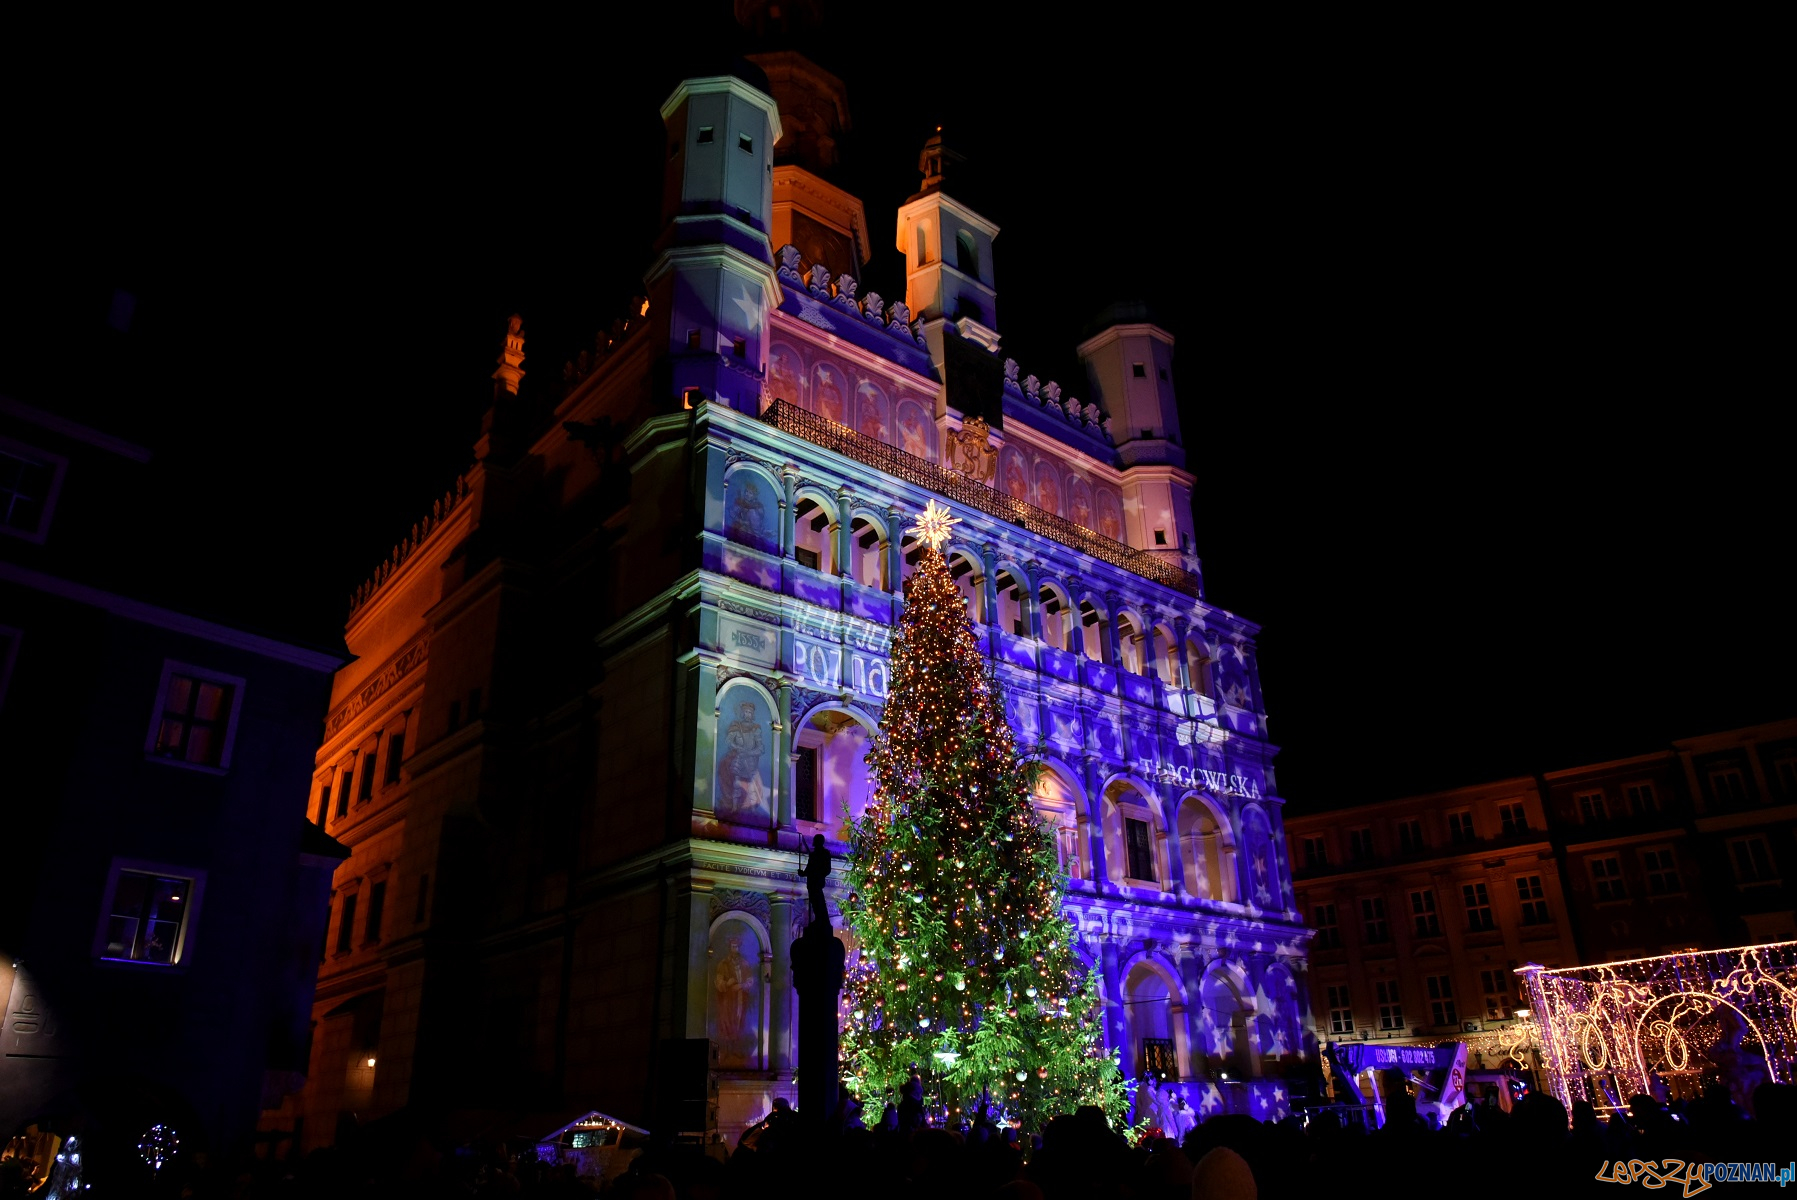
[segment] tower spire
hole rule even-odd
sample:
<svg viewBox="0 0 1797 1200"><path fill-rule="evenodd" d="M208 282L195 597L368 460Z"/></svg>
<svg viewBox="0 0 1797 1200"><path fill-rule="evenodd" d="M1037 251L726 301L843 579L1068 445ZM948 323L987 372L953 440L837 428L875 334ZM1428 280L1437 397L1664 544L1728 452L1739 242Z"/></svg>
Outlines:
<svg viewBox="0 0 1797 1200"><path fill-rule="evenodd" d="M497 360L498 366L492 377L495 383L494 398L497 402L505 396L517 396L524 373L521 365L524 360L524 338L521 315L514 313L509 319L502 352Z"/></svg>

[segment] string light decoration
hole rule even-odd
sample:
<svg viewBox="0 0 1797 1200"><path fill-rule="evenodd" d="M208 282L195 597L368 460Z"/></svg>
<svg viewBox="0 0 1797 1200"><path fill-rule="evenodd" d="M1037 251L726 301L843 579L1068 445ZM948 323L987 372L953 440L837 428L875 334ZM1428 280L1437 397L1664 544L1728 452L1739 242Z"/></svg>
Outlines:
<svg viewBox="0 0 1797 1200"><path fill-rule="evenodd" d="M159 1123L151 1126L140 1138L137 1148L140 1155L153 1170L159 1172L179 1151L179 1139L177 1131L169 1126Z"/></svg>
<svg viewBox="0 0 1797 1200"><path fill-rule="evenodd" d="M1550 971L1533 963L1519 969L1531 996L1533 1020L1549 1090L1567 1105L1582 1099L1602 1107L1624 1105L1633 1094L1656 1094L1656 1080L1711 1072L1744 1096L1757 1081L1784 1083L1797 1079L1797 941L1704 952L1697 951Z"/></svg>
<svg viewBox="0 0 1797 1200"><path fill-rule="evenodd" d="M1055 845L1030 804L1035 767L1018 754L996 676L983 663L972 625L940 548L954 519L932 502L915 528L926 547L904 589L905 607L891 650L891 690L867 758L873 794L863 816L851 825L846 916L862 952L844 987L841 1016L846 1074L872 1123L916 1069L937 1109L952 1118L983 1106L1013 1115L1026 1130L1039 1129L1051 1116L1093 1103L1120 1117L1128 1103L1119 1069L1103 1047L1095 983L1071 950L1074 929L1064 916Z"/></svg>

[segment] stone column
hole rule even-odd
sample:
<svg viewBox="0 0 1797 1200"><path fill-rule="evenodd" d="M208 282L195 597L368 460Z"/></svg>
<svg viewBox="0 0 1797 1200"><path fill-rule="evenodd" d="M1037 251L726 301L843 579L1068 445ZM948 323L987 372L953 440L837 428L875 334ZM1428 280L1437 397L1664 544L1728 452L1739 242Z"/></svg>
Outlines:
<svg viewBox="0 0 1797 1200"><path fill-rule="evenodd" d="M840 1096L839 1029L839 997L845 974L846 946L835 937L826 914L810 922L801 937L792 943L791 956L794 983L799 995L797 1087L800 1117L814 1127L827 1126L835 1113Z"/></svg>
<svg viewBox="0 0 1797 1200"><path fill-rule="evenodd" d="M853 498L846 488L839 488L836 493L837 507L837 520L831 532L834 539L836 563L836 576L852 579L851 513Z"/></svg>
<svg viewBox="0 0 1797 1200"><path fill-rule="evenodd" d="M1124 662L1120 618L1120 610L1122 603L1122 597L1120 593L1112 591L1104 594L1108 612L1111 651L1109 664L1120 671L1124 669Z"/></svg>
<svg viewBox="0 0 1797 1200"><path fill-rule="evenodd" d="M1092 870L1092 878L1101 891L1110 883L1106 858L1104 827L1103 797L1097 791L1097 779L1096 760L1089 757L1086 761L1086 767L1084 784L1087 804L1087 820L1091 834L1088 844Z"/></svg>
<svg viewBox="0 0 1797 1200"><path fill-rule="evenodd" d="M684 877L671 881L675 902L673 910L676 927L676 944L684 940L685 954L676 951L677 991L682 1011L675 1014L672 1024L673 1035L688 1038L706 1038L706 1001L709 982L709 953L711 884Z"/></svg>
<svg viewBox="0 0 1797 1200"><path fill-rule="evenodd" d="M991 542L981 545L980 554L983 571L982 587L984 598L985 624L995 629L999 627L999 615L1000 607L996 583L996 561L997 549ZM992 640L994 653L996 653L996 636Z"/></svg>
<svg viewBox="0 0 1797 1200"><path fill-rule="evenodd" d="M1192 1067L1191 1039L1187 1016L1187 1006L1176 1003L1169 1003L1169 1020L1175 1043L1176 1078L1182 1081L1191 1081L1194 1077Z"/></svg>
<svg viewBox="0 0 1797 1200"><path fill-rule="evenodd" d="M1186 638L1188 623L1184 617L1176 617L1173 625L1177 651L1179 674L1179 686L1186 691L1192 690Z"/></svg>
<svg viewBox="0 0 1797 1200"><path fill-rule="evenodd" d="M1123 989L1119 971L1118 946L1107 936L1100 948L1100 971L1106 998L1104 1027L1108 1046L1119 1054L1125 1076L1134 1076L1136 1047L1128 1045L1128 1027L1125 1014Z"/></svg>
<svg viewBox="0 0 1797 1200"><path fill-rule="evenodd" d="M793 559L796 545L796 491L798 483L797 471L789 468L782 471L784 494L781 504L781 530L782 556L787 559Z"/></svg>
<svg viewBox="0 0 1797 1200"><path fill-rule="evenodd" d="M778 829L790 831L795 829L796 782L796 731L793 727L792 700L792 685L784 682L776 691L776 709L773 736L772 763L774 767L776 795L774 809L775 823Z"/></svg>
<svg viewBox="0 0 1797 1200"><path fill-rule="evenodd" d="M1167 849L1167 867L1169 878L1166 890L1178 895L1185 894L1185 878L1183 866L1183 849L1177 836L1178 820L1178 798L1164 804L1165 824L1157 830L1157 837L1164 841Z"/></svg>
<svg viewBox="0 0 1797 1200"><path fill-rule="evenodd" d="M691 794L694 809L710 813L716 811L715 773L711 766L715 764L719 685L716 665L700 660L696 670L694 711L696 728L693 749ZM690 819L680 823L690 829Z"/></svg>
<svg viewBox="0 0 1797 1200"><path fill-rule="evenodd" d="M770 935L773 951L772 976L772 1002L769 1070L783 1077L791 1072L793 1063L792 1031L791 1027L793 986L790 942L792 898L778 893L770 896Z"/></svg>
<svg viewBox="0 0 1797 1200"><path fill-rule="evenodd" d="M1069 600L1068 620L1069 628L1068 650L1078 659L1085 659L1084 628L1079 609L1078 594L1081 582L1077 576L1069 576L1066 582Z"/></svg>

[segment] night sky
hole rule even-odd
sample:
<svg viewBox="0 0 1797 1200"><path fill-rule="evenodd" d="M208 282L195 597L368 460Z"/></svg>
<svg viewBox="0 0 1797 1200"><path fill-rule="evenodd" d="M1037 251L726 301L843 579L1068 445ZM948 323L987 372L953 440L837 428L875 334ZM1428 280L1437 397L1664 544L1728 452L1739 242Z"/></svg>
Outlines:
<svg viewBox="0 0 1797 1200"><path fill-rule="evenodd" d="M1780 305L1758 294L1776 169L1737 114L1754 105L1752 77L1717 79L1574 48L1476 56L1458 40L1429 55L1339 55L1321 30L1246 38L1191 15L1101 27L1017 27L977 11L844 7L806 48L848 83L855 126L837 182L864 198L876 250L862 289L903 295L893 212L917 186L917 150L937 122L967 161L947 185L1002 226L995 252L1004 353L1086 397L1073 350L1088 320L1111 300L1146 299L1178 337L1178 380L1209 599L1263 624L1262 669L1285 798L1300 812L1656 749L1669 739L1793 713L1790 383L1766 361ZM712 73L740 46L726 3L666 5L634 27L616 19L531 28L488 21L450 34L289 32L280 55L85 54L31 96L23 114L32 171L15 175L10 202L25 207L4 247L2 391L138 439L157 451L152 484L120 511L160 515L144 542L142 591L312 642L340 638L347 595L467 463L506 315L525 315L528 387L543 384L639 291L657 221L661 102L683 74ZM106 328L116 288L137 296L128 334Z"/></svg>

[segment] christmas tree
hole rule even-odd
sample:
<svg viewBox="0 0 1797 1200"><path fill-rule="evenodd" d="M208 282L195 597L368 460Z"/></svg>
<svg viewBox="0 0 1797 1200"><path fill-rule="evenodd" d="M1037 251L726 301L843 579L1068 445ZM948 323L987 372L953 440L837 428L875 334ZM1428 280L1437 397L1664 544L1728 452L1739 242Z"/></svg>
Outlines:
<svg viewBox="0 0 1797 1200"><path fill-rule="evenodd" d="M1029 803L1035 767L1018 754L996 677L982 660L965 604L939 548L953 519L932 501L915 530L925 543L918 566L904 586L905 608L892 648L890 688L879 733L867 757L874 792L865 813L852 826L847 917L860 944L860 958L843 991L844 1062L870 1122L877 1119L915 1067L950 1118L969 1115L987 1099L1034 1130L1054 1115L1093 1103L1118 1116L1127 1102L1117 1065L1103 1050L1095 985L1071 950L1074 929L1061 912L1062 892L1054 842Z"/></svg>

